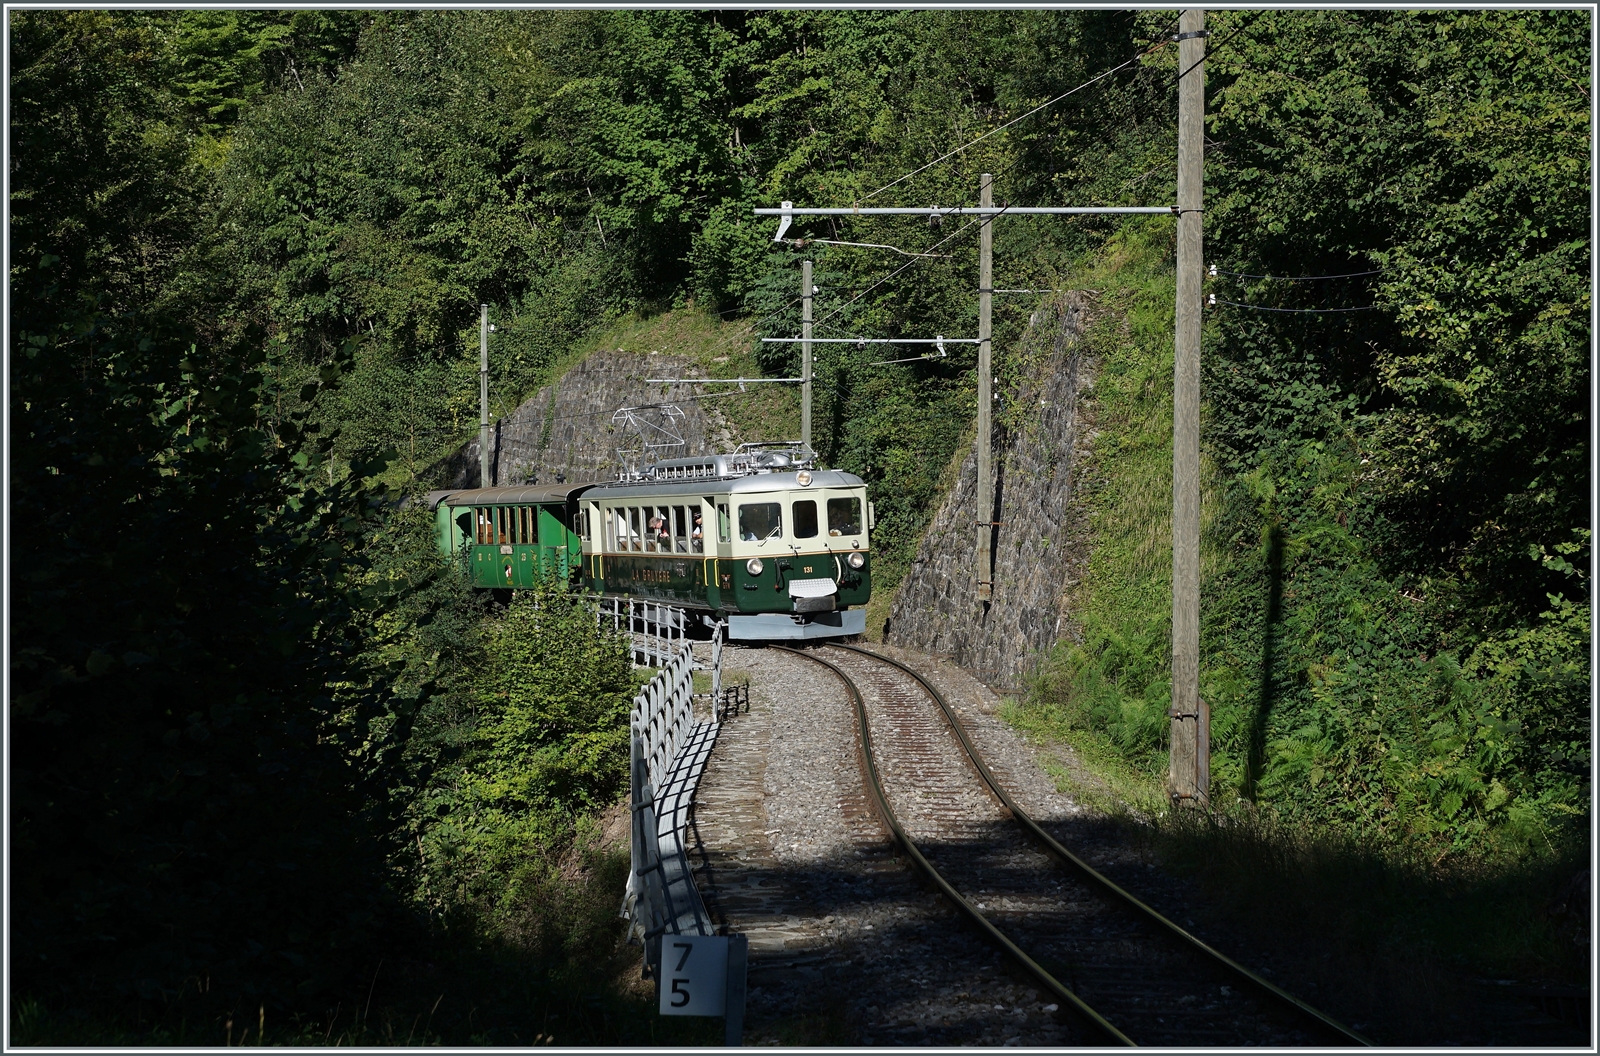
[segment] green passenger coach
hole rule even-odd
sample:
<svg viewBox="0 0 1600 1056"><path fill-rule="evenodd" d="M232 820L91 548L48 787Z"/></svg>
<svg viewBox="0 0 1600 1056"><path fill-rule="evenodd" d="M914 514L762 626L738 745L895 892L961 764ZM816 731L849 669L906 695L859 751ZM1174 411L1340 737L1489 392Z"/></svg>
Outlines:
<svg viewBox="0 0 1600 1056"><path fill-rule="evenodd" d="M549 578L570 580L574 570L582 567L581 539L573 530L576 495L592 484L490 488L429 493L429 501L434 510L436 535L443 553L454 554L467 547L471 583L477 588L530 588Z"/></svg>
<svg viewBox="0 0 1600 1056"><path fill-rule="evenodd" d="M864 482L852 473L814 469L815 456L801 444L745 445L733 454L664 460L616 481L430 493L441 551L454 554L466 547L473 585L486 588L531 587L546 576L566 580L579 589L609 597L645 599L700 611L708 625L725 619L730 639L819 638L863 633L871 585L870 537L873 513Z"/></svg>

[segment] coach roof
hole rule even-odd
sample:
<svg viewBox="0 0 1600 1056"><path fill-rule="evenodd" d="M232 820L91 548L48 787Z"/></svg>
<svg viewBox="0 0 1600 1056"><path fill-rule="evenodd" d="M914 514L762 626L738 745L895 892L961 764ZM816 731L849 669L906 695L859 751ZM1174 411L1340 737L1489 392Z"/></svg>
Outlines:
<svg viewBox="0 0 1600 1056"><path fill-rule="evenodd" d="M796 472L757 473L730 478L663 482L641 481L616 481L597 486L582 497L588 501L644 500L652 496L681 496L727 494L755 494L782 491L804 492L810 490L834 488L852 488L864 486L864 481L858 475L838 470L812 470L810 486L799 485Z"/></svg>
<svg viewBox="0 0 1600 1056"><path fill-rule="evenodd" d="M593 486L595 482L575 482L566 484L431 491L427 494L428 509L435 509L441 504L454 506L498 505L505 504L527 505L564 503L576 493Z"/></svg>

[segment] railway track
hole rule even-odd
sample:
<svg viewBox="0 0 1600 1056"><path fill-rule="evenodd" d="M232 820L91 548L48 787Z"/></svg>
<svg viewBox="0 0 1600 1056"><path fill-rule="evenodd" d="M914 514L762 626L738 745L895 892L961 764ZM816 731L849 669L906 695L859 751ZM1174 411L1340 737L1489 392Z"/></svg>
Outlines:
<svg viewBox="0 0 1600 1056"><path fill-rule="evenodd" d="M993 774L941 693L912 668L869 650L832 643L818 651L784 650L826 667L843 683L858 718L861 773L868 800L896 843L962 916L1010 957L1052 1001L1073 1012L1093 1041L1179 1047L1233 1045L1371 1045L1368 1040L1202 942L1102 875L1054 839L1018 806Z"/></svg>

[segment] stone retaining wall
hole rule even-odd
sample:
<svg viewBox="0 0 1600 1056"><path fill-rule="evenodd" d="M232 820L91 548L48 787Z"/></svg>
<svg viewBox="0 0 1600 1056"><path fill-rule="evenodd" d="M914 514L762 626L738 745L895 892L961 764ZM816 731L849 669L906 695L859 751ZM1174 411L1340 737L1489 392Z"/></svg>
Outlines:
<svg viewBox="0 0 1600 1056"><path fill-rule="evenodd" d="M977 598L976 552L977 526L975 453L967 452L956 481L925 533L912 567L897 590L885 628L886 642L949 658L996 688L1016 688L1053 642L1074 632L1067 605L1088 558L1087 526L1075 496L1079 469L1091 434L1080 416L1080 396L1092 383L1093 366L1081 341L1087 323L1088 298L1075 292L1050 301L1035 313L1021 343L1022 382L1011 403L997 403L994 443L998 527L992 530L994 596L986 603Z"/></svg>

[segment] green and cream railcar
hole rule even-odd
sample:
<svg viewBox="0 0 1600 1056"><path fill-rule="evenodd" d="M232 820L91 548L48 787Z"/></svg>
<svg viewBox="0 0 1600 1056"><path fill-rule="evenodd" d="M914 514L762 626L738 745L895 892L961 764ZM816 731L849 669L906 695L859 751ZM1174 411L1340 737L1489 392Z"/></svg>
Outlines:
<svg viewBox="0 0 1600 1056"><path fill-rule="evenodd" d="M872 513L863 480L853 474L832 470L792 469L787 458L741 474L730 455L710 458L673 460L652 466L652 479L605 484L585 491L579 504L587 589L610 595L646 598L702 611L728 621L730 639L813 638L863 633L871 586L870 533Z"/></svg>

